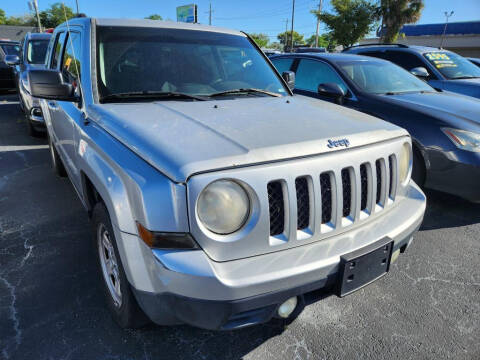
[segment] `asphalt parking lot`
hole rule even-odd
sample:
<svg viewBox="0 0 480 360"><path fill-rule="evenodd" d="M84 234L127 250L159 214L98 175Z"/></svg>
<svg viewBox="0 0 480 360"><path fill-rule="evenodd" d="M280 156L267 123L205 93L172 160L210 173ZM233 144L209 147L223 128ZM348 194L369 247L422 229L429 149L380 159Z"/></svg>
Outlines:
<svg viewBox="0 0 480 360"><path fill-rule="evenodd" d="M291 324L276 322L231 332L212 332L186 326L162 327L152 325L140 330L121 330L112 320L104 304L91 251L91 238L88 218L68 180L56 177L51 170L46 139L29 138L15 95L1 95L0 100L0 359L315 359L480 359L480 206L444 194L429 192L427 212L424 223L412 246L393 266L389 274L373 284L343 299L332 296L311 305Z"/></svg>

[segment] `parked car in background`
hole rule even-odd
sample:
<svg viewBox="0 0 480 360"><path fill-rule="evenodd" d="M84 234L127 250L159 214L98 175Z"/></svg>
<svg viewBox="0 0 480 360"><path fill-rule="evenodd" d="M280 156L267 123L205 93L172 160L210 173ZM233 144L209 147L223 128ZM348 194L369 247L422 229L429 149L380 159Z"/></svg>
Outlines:
<svg viewBox="0 0 480 360"><path fill-rule="evenodd" d="M321 47L312 47L303 46L299 47L294 47L292 51L292 52L297 53L323 53L327 52L325 48Z"/></svg>
<svg viewBox="0 0 480 360"><path fill-rule="evenodd" d="M268 57L274 55L281 54L282 52L278 50L274 49L268 49L264 48L262 49L261 49Z"/></svg>
<svg viewBox="0 0 480 360"><path fill-rule="evenodd" d="M7 55L20 55L20 46L19 42L7 40L0 40L0 91L5 90L13 90L16 88L14 71L12 67L6 64L5 59Z"/></svg>
<svg viewBox="0 0 480 360"><path fill-rule="evenodd" d="M386 274L392 261L409 246L423 219L426 203L424 194L411 179L411 140L406 130L362 113L314 99L291 96L294 73L286 72L283 79L251 39L242 32L196 24L144 20L76 18L56 28L47 57L47 70L30 70L28 75L32 94L40 98L47 127L52 164L58 174L67 174L93 220L95 252L105 298L116 321L123 327L141 326L147 318L161 325L184 323L211 329L235 329L267 321L274 317L292 319L304 309L304 295L315 290L345 296Z"/></svg>
<svg viewBox="0 0 480 360"><path fill-rule="evenodd" d="M20 107L26 116L27 121L28 131L31 136L38 136L45 132L45 125L39 100L32 96L27 75L28 71L32 69L41 68L45 67L45 58L51 35L47 33L27 33L21 45L21 51L19 55L9 55L6 59L7 64L14 67L15 75L19 98Z"/></svg>
<svg viewBox="0 0 480 360"><path fill-rule="evenodd" d="M480 58L468 58L468 60L477 66L480 67Z"/></svg>
<svg viewBox="0 0 480 360"><path fill-rule="evenodd" d="M457 195L474 202L480 202L480 100L470 97L457 94L437 91L405 70L387 61L369 57L346 54L329 54L287 55L272 57L271 61L279 71L294 71L296 75L295 93L339 103L350 108L378 117L407 129L412 136L413 146L413 178L419 185Z"/></svg>
<svg viewBox="0 0 480 360"><path fill-rule="evenodd" d="M388 60L402 67L418 77L426 81L434 88L458 93L478 98L480 98L480 69L465 58L453 52L436 48L416 46L410 46L401 44L360 45L345 49L344 52L354 54L370 56Z"/></svg>

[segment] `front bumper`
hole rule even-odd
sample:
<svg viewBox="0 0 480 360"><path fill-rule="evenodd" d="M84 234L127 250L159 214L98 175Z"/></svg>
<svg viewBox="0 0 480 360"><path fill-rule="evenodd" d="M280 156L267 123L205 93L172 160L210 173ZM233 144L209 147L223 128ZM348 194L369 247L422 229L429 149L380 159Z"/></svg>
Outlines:
<svg viewBox="0 0 480 360"><path fill-rule="evenodd" d="M436 151L429 151L429 157L431 166L429 170L428 168L425 186L432 189L452 194L463 198L472 202L480 202L480 153L469 152L461 150L453 152L444 153Z"/></svg>
<svg viewBox="0 0 480 360"><path fill-rule="evenodd" d="M45 123L41 108L40 101L38 98L32 96L25 88L21 82L19 90L19 95L22 106L24 111L27 118L31 123L35 129L40 130L45 129Z"/></svg>
<svg viewBox="0 0 480 360"><path fill-rule="evenodd" d="M125 270L140 305L147 315L156 323L166 325L185 323L208 329L232 329L267 321L274 315L278 306L291 296L300 296L300 300L304 299L303 295L320 289L325 293L329 292L329 285L336 282L340 259L342 255L369 245L387 236L394 241L393 253L398 249L404 251L423 221L426 203L425 196L412 181L405 197L390 208L385 213L360 227L324 240L282 251L232 261L216 262L207 257L203 250L163 251L150 249L134 235L118 232L117 239L121 236L119 248Z"/></svg>

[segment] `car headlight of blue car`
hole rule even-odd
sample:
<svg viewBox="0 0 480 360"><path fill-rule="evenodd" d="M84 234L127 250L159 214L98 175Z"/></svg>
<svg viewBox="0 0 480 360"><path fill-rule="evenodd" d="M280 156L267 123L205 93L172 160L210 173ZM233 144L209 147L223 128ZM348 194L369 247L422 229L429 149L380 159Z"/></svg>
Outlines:
<svg viewBox="0 0 480 360"><path fill-rule="evenodd" d="M458 129L446 128L441 129L448 138L460 149L473 152L480 152L480 134L478 133Z"/></svg>

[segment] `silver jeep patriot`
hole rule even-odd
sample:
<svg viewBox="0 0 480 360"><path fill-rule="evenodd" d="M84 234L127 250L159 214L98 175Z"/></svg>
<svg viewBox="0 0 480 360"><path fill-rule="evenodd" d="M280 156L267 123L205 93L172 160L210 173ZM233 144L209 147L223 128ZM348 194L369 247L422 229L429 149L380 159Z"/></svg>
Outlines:
<svg viewBox="0 0 480 360"><path fill-rule="evenodd" d="M28 74L32 94L40 99L46 123L53 166L58 175L67 175L92 219L95 248L101 282L113 316L122 327L137 327L149 320L164 325L185 323L208 329L233 329L268 321L273 317L293 320L304 307L306 293L347 295L388 273L391 263L408 247L423 218L427 200L411 179L411 140L406 130L364 114L312 98L292 95L294 73L279 74L253 41L245 33L201 25L145 20L122 20L78 18L56 27L47 51L47 69L32 69Z"/></svg>

